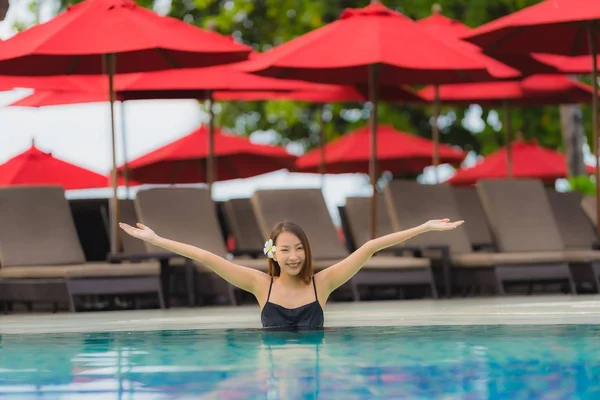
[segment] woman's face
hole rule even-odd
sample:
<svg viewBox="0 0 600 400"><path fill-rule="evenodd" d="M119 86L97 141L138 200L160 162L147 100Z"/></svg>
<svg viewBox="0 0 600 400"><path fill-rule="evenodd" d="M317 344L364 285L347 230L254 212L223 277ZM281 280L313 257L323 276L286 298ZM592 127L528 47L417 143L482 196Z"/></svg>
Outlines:
<svg viewBox="0 0 600 400"><path fill-rule="evenodd" d="M284 231L279 234L275 241L276 251L274 255L274 260L277 261L281 269L281 272L289 275L297 275L301 272L304 265L305 257L305 250L299 238L292 233Z"/></svg>

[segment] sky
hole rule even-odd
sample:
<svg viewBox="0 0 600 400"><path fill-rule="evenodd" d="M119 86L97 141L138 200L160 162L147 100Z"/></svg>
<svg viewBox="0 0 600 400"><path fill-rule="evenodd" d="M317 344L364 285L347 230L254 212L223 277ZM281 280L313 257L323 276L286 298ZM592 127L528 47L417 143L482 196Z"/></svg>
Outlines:
<svg viewBox="0 0 600 400"><path fill-rule="evenodd" d="M7 92L0 92L0 164L28 149L34 139L36 147L57 157L106 175L111 167L109 104L103 103L37 108L7 107L11 103L30 94L30 90L20 89ZM127 158L133 159L185 135L207 121L207 117L196 100L150 100L125 102L125 129L127 140ZM319 176L315 174L290 174L284 170L254 178L215 183L213 196L216 201L237 197L249 197L255 190L263 188L321 187L334 222L338 224L337 205L343 205L347 196L369 196L371 191L367 175L356 174ZM11 6L4 22L0 22L0 38L6 39L14 34L12 26L15 19L32 22L33 18L24 0L11 0ZM472 106L463 123L474 132L483 129L484 122L481 118L481 107ZM123 163L121 104L116 102L117 130L118 137L117 152L117 163ZM81 197L110 196L109 190L69 191L68 197ZM54 2L50 0L41 0L43 5L40 14L41 21L45 21L52 16ZM250 139L258 143L269 143L273 136L273 132L256 132ZM432 167L427 169L420 180L425 183L434 183L434 172ZM441 166L438 171L443 181L452 175L452 167ZM157 11L167 12L168 0L157 0ZM472 153L464 163L471 166L477 160ZM489 123L501 125L497 115L492 115Z"/></svg>

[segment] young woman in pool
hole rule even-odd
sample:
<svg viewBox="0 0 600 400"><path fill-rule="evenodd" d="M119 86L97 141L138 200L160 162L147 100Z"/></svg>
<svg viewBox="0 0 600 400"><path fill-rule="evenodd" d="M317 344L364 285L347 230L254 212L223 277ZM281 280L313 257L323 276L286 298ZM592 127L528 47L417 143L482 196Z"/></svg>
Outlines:
<svg viewBox="0 0 600 400"><path fill-rule="evenodd" d="M323 309L330 294L354 276L376 252L405 241L417 235L430 231L441 231L452 230L463 224L464 221L451 222L447 219L429 221L417 227L386 235L369 241L343 260L313 275L311 251L307 236L297 224L290 222L279 223L273 230L264 250L268 258L268 268L267 273L238 265L208 251L186 244L163 238L147 227L138 223L136 228L120 222L120 227L130 235L170 251L200 262L233 285L253 294L261 305L261 320L264 328L294 328L313 329L322 328L324 322Z"/></svg>

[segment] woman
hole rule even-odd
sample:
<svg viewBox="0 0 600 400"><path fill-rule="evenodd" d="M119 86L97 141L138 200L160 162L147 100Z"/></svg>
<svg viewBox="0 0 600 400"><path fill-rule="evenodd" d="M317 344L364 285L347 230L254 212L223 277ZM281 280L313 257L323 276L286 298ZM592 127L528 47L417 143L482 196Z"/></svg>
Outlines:
<svg viewBox="0 0 600 400"><path fill-rule="evenodd" d="M330 294L354 276L376 252L405 241L417 235L430 231L444 231L454 229L463 224L464 221L451 222L447 219L429 221L417 227L383 236L369 241L343 260L313 275L311 251L307 236L297 224L290 222L279 223L273 230L264 250L268 258L268 268L267 273L238 265L208 251L186 244L160 237L149 228L139 223L136 228L120 222L120 227L130 235L188 258L198 261L235 286L251 293L256 297L261 308L261 320L264 328L292 328L313 329L322 328L324 322L323 309Z"/></svg>

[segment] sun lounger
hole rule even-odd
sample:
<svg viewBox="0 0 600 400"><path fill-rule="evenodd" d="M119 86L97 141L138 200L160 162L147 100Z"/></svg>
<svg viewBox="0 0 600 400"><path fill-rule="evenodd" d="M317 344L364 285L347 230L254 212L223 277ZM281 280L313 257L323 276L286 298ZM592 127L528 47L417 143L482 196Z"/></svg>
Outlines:
<svg viewBox="0 0 600 400"><path fill-rule="evenodd" d="M263 249L264 243L260 229L249 198L238 198L225 201L223 208L230 232L234 239L235 247L234 255L248 255L254 258L263 257Z"/></svg>
<svg viewBox="0 0 600 400"><path fill-rule="evenodd" d="M592 223L592 224L596 224L597 223L597 219L596 200L595 196L584 196L581 201L581 205L585 213Z"/></svg>
<svg viewBox="0 0 600 400"><path fill-rule="evenodd" d="M152 228L161 236L202 248L220 256L228 258L232 261L243 266L266 271L267 261L263 258L256 259L237 257L233 258L228 254L216 214L214 203L207 188L154 188L137 192L135 200L136 210L141 222ZM196 287L202 296L227 296L231 304L238 304L236 293L237 289L203 265L195 261L174 258L170 263L170 267L182 266L186 268L188 275L186 279L191 304L195 304ZM160 248L145 242L146 250L149 254L166 253Z"/></svg>
<svg viewBox="0 0 600 400"><path fill-rule="evenodd" d="M371 197L346 197L345 211L349 229L353 242L357 248L366 243L370 238L370 209ZM377 194L377 209L376 232L377 237L393 233L394 231L383 195ZM392 247L381 252L382 254L391 253L394 251Z"/></svg>
<svg viewBox="0 0 600 400"><path fill-rule="evenodd" d="M478 191L499 251L506 253L528 255L530 263L537 263L533 268L522 265L513 267L507 275L510 279L549 280L568 280L571 287L571 291L575 293L575 286L568 264L575 254L567 255L565 246L553 215L552 209L542 182L534 179L496 179L494 180L483 180L478 183Z"/></svg>
<svg viewBox="0 0 600 400"><path fill-rule="evenodd" d="M468 220L468 223L463 226L474 250L479 250L484 249L493 250L495 245L489 225L479 197L475 187L453 187L452 190L455 198L459 213L463 219Z"/></svg>
<svg viewBox="0 0 600 400"><path fill-rule="evenodd" d="M574 279L578 283L591 283L596 291L600 293L600 282L598 278L600 274L600 252L590 250L598 250L600 246L598 242L594 227L581 206L582 196L577 192L560 193L552 189L547 189L547 193L556 223L565 247Z"/></svg>
<svg viewBox="0 0 600 400"><path fill-rule="evenodd" d="M428 255L437 253L443 266L445 287L449 291L453 285L465 287L473 285L484 285L493 287L497 293L504 294L504 285L509 282L539 280L566 280L572 283L570 273L562 252L549 252L528 243L522 237L523 245L519 250L500 246L500 252L475 252L465 229L460 228L450 232L431 232L411 239L406 245L416 246L426 251ZM396 180L389 183L384 190L394 225L396 229L406 229L428 220L447 217L453 220L462 219L451 187L447 184L423 185L413 181ZM493 231L497 240L501 232ZM491 219L487 211L488 220L495 222L498 218ZM512 192L505 195L510 198Z"/></svg>
<svg viewBox="0 0 600 400"><path fill-rule="evenodd" d="M0 188L0 299L8 301L47 301L56 302L68 299L71 311L76 311L75 296L84 295L100 295L154 293L158 296L160 306L164 307L159 278L159 264L150 262L128 263L86 262L63 189L59 187L45 186Z"/></svg>

